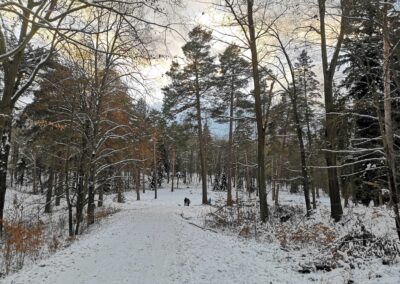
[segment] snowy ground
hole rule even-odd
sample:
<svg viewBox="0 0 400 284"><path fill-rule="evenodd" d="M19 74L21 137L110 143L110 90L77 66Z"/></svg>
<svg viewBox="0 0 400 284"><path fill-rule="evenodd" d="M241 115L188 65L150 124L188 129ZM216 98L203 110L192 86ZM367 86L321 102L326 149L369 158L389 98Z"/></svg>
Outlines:
<svg viewBox="0 0 400 284"><path fill-rule="evenodd" d="M211 207L201 205L200 189L193 190L185 189L171 193L167 190L160 190L158 199L154 201L152 192L148 192L137 202L134 194L127 193L126 203L121 206L123 210L98 224L69 247L38 263L0 281L2 283L86 283L222 283L346 283L349 278L345 271L338 269L328 273L301 274L294 270L299 254L282 250L278 244L267 244L201 229L191 224L197 217L199 221ZM370 270L356 271L352 278L355 283L400 283L400 266L382 267L382 265L371 263ZM190 207L182 207L184 197L189 197L192 202ZM377 270L380 274L380 278L375 277ZM182 217L191 216L190 221Z"/></svg>

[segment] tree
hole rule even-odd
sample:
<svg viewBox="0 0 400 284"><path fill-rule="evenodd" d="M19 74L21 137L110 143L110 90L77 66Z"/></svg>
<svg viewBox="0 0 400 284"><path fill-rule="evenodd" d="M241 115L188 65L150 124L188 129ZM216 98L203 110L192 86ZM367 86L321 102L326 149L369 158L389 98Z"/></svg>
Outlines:
<svg viewBox="0 0 400 284"><path fill-rule="evenodd" d="M205 30L197 25L189 34L189 40L182 48L187 63L181 68L177 62L173 62L170 70L167 74L171 79L172 83L162 89L165 95L163 106L163 113L175 115L184 112L190 119L194 119L196 123L199 146L200 167L202 184L202 204L208 204L207 191L207 181L206 156L203 123L203 110L206 96L209 96L215 85L215 77L216 67L214 63L214 58L210 54L210 43L212 39L211 32Z"/></svg>
<svg viewBox="0 0 400 284"><path fill-rule="evenodd" d="M149 9L161 14L158 0L145 3L134 0L123 1L88 1L80 0L74 1L42 0L36 1L28 0L26 1L3 1L0 5L0 16L2 20L0 27L0 85L2 89L0 100L0 217L2 221L7 186L6 180L8 165L8 159L11 143L10 139L15 105L22 95L28 92L34 83L37 76L51 57L54 51L58 47L60 42L69 42L75 45L84 46L85 42L76 38L77 35L83 35L92 36L95 29L91 16L93 9L103 9L114 15L120 15L123 22L128 24L136 32L142 29L135 25L139 22L143 26L149 27L156 24L143 18L143 11ZM143 37L138 36L139 46L145 44ZM93 50L94 46L85 46ZM101 31L108 31L107 27ZM158 27L163 26L158 23ZM0 232L2 227L0 222Z"/></svg>
<svg viewBox="0 0 400 284"><path fill-rule="evenodd" d="M234 142L233 131L234 121L236 118L236 113L245 100L247 100L248 94L243 90L248 86L249 64L245 59L240 57L241 49L234 45L229 45L219 57L220 63L220 69L221 75L218 79L218 87L219 91L216 95L217 104L213 114L217 119L217 121L222 122L228 121L229 125L229 133L227 155L227 169L226 173L227 185L227 205L232 206L232 188L233 166L233 146Z"/></svg>
<svg viewBox="0 0 400 284"><path fill-rule="evenodd" d="M398 204L399 203L398 196L397 179L396 181L397 163L394 148L394 139L392 114L391 73L391 67L392 57L391 52L395 45L391 45L392 34L390 33L391 25L398 23L399 19L398 13L395 12L395 16L391 19L391 11L393 7L390 2L388 3L385 2L381 10L382 12L382 17L381 24L382 22L383 45L383 86L384 108L384 117L379 115L380 126L386 159L386 164L388 171L388 177L389 187L393 203L393 209L395 216L395 220L396 228L399 239L400 239L400 216ZM400 40L395 44L397 45Z"/></svg>
<svg viewBox="0 0 400 284"><path fill-rule="evenodd" d="M318 87L319 83L316 78L316 74L311 70L314 66L311 59L308 55L306 50L303 50L294 64L294 74L297 85L297 90L299 94L298 100L299 106L300 119L303 125L306 129L307 145L308 152L307 163L310 166L314 150L313 145L313 141L312 124L315 119L315 108L321 105L317 102L321 97ZM310 169L310 185L312 193L313 208L316 209L316 195L315 188L313 184L313 172L311 167Z"/></svg>
<svg viewBox="0 0 400 284"><path fill-rule="evenodd" d="M233 17L235 22L239 27L244 38L242 41L250 51L251 57L251 63L253 83L254 89L253 93L254 101L254 110L256 118L257 132L257 165L258 163L257 175L260 209L260 216L263 223L267 220L268 214L266 183L265 150L265 137L268 121L268 116L269 112L263 114L262 101L262 91L260 69L260 63L259 42L264 35L269 32L271 23L266 23L265 18L256 23L255 14L259 11L261 15L265 16L270 3L266 2L260 3L260 7L255 7L255 0L250 0L244 1L224 0L225 7ZM272 24L276 19L271 19ZM257 29L261 27L260 31Z"/></svg>
<svg viewBox="0 0 400 284"><path fill-rule="evenodd" d="M277 43L278 50L282 53L285 59L289 70L289 76L283 72L282 76L287 84L285 86L283 81L276 78L276 76L272 75L277 83L278 83L288 96L290 100L293 114L293 120L295 131L297 136L300 155L301 169L300 168L303 188L307 213L307 216L309 216L311 212L311 208L309 192L309 187L310 185L309 180L308 167L304 142L302 124L300 116L300 92L297 83L294 65L290 56L288 52L290 45L284 43L279 32L277 27L274 27L271 31L271 35L276 39ZM285 66L282 61L279 61L281 66L280 70L285 70Z"/></svg>
<svg viewBox="0 0 400 284"><path fill-rule="evenodd" d="M351 173L360 173L346 181L346 185L351 183L355 185L353 196L355 200L367 205L373 200L378 204L379 192L378 188L386 186L385 177L383 146L380 138L381 134L379 129L378 112L383 111L382 95L375 95L383 92L382 68L383 62L383 56L382 52L383 44L381 29L376 23L379 19L379 3L374 1L360 1L354 2L354 8L351 12L351 19L349 23L349 31L344 41L344 51L339 63L346 68L342 71L346 76L342 83L344 91L342 100L349 106L347 111L353 114L348 118L354 121L352 136L346 148L349 153L344 160L344 167ZM345 105L339 110L346 113ZM346 167L346 163L352 163L352 167Z"/></svg>
<svg viewBox="0 0 400 284"><path fill-rule="evenodd" d="M327 41L329 37L329 33L327 29L329 25L326 21L327 11L326 0L318 0L319 16L319 29L321 54L323 70L324 84L325 114L325 125L326 145L327 149L325 154L328 174L330 203L331 205L331 216L337 223L341 219L343 212L340 195L340 190L338 180L336 149L336 135L335 112L335 105L333 93L333 81L337 65L345 34L346 34L348 26L348 19L350 8L350 0L342 0L339 9L341 13L340 16L340 22L339 33L337 36L336 43L331 58L328 58L328 45Z"/></svg>

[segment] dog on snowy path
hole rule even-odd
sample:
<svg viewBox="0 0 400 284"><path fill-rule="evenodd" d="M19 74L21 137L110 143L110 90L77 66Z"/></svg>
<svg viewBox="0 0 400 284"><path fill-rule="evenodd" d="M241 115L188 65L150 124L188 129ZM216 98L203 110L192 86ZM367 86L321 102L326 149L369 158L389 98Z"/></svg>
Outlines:
<svg viewBox="0 0 400 284"><path fill-rule="evenodd" d="M189 206L190 204L190 199L189 199L185 197L184 200L184 206Z"/></svg>

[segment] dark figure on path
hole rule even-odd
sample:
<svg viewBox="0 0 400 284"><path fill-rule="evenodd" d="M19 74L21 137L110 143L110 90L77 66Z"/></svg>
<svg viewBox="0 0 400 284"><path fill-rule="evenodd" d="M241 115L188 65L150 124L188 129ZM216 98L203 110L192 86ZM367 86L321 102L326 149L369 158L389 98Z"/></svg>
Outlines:
<svg viewBox="0 0 400 284"><path fill-rule="evenodd" d="M185 197L184 202L184 206L189 206L190 204L190 199L189 199Z"/></svg>

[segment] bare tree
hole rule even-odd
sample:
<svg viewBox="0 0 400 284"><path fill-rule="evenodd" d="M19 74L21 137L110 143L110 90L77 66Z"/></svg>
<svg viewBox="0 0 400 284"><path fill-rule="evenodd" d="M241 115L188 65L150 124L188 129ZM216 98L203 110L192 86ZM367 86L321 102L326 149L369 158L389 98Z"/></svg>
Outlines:
<svg viewBox="0 0 400 284"><path fill-rule="evenodd" d="M3 220L3 211L7 186L6 182L8 163L8 159L11 143L11 131L15 105L21 96L29 90L38 74L52 55L56 47L65 40L80 45L85 45L77 40L76 35L80 34L93 35L93 25L89 16L91 9L103 9L114 15L119 15L122 21L131 27L135 31L135 23L140 22L145 25L162 27L164 28L168 26L149 21L145 16L145 12L151 10L160 14L164 13L158 4L163 0L147 2L134 0L122 1L46 0L29 0L25 1L8 1L0 3L0 76L2 91L0 98L0 135L1 139L0 148L0 220ZM89 49L94 47L84 46Z"/></svg>
<svg viewBox="0 0 400 284"><path fill-rule="evenodd" d="M257 161L258 165L257 176L261 219L264 223L268 217L268 207L267 202L266 179L265 154L265 137L268 120L267 114L263 114L260 68L260 58L259 45L260 41L268 32L271 26L277 18L269 19L262 19L257 23L255 19L255 14L260 14L265 16L265 12L269 9L269 5L268 1L261 3L259 7L255 7L254 0L241 1L229 0L224 0L224 6L233 17L235 22L241 31L244 38L242 42L251 52L251 61L254 90L253 94L255 102L254 106L257 128Z"/></svg>
<svg viewBox="0 0 400 284"><path fill-rule="evenodd" d="M340 18L340 29L336 39L336 42L330 61L328 57L328 52L329 46L327 41L330 35L327 29L329 24L326 20L327 11L326 4L326 0L318 0L319 14L319 32L321 41L320 41L324 81L324 93L326 118L325 127L326 147L328 151L326 151L325 156L327 165L329 188L329 192L331 208L331 216L336 222L340 220L343 214L340 195L340 191L338 179L337 163L337 159L335 150L336 146L336 132L335 105L333 94L333 82L340 52L346 32L347 28L348 17L350 9L350 0L342 0L339 9L341 11Z"/></svg>

